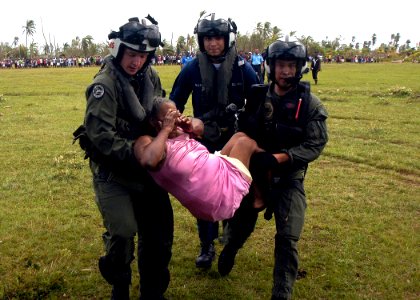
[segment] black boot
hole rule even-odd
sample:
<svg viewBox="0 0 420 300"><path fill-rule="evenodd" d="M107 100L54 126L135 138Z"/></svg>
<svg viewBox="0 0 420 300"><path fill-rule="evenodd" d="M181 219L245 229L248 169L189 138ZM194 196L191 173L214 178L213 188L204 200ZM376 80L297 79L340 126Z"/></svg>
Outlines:
<svg viewBox="0 0 420 300"><path fill-rule="evenodd" d="M130 265L124 265L120 266L113 263L111 259L107 256L101 256L98 263L100 272L101 274L108 283L112 285L112 289L111 300L129 300L129 287L131 283L131 270Z"/></svg>
<svg viewBox="0 0 420 300"><path fill-rule="evenodd" d="M211 268L212 262L215 258L215 254L214 243L212 242L212 243L207 245L203 244L201 246L201 250L199 255L196 259L196 267L198 268L207 269Z"/></svg>
<svg viewBox="0 0 420 300"><path fill-rule="evenodd" d="M218 261L218 272L219 272L221 276L227 276L231 271L234 265L235 255L236 257L237 251L237 250L232 248L227 245L224 248L220 254Z"/></svg>
<svg viewBox="0 0 420 300"><path fill-rule="evenodd" d="M114 271L113 266L110 260L107 256L103 256L99 258L98 264L100 272L103 277L108 283L112 285L113 284L115 280L114 275Z"/></svg>
<svg viewBox="0 0 420 300"><path fill-rule="evenodd" d="M114 284L112 289L111 300L129 300L129 284L124 284L124 283L122 284Z"/></svg>
<svg viewBox="0 0 420 300"><path fill-rule="evenodd" d="M271 300L288 300L292 298L284 297L280 297L272 296Z"/></svg>

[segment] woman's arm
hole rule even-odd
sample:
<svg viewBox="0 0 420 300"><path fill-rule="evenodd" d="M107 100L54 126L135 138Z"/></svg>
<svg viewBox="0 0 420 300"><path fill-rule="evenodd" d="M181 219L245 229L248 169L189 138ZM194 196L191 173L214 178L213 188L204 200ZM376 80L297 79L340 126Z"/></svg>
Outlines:
<svg viewBox="0 0 420 300"><path fill-rule="evenodd" d="M153 138L150 136L141 136L135 141L134 146L134 154L136 158L140 165L146 169L151 170L156 169L160 163L160 162L164 160L166 151L164 147L157 151L153 151L153 149L159 148L159 145L153 144L152 146Z"/></svg>
<svg viewBox="0 0 420 300"><path fill-rule="evenodd" d="M139 162L141 166L149 170L157 169L166 156L166 142L169 136L174 129L176 119L178 118L179 113L176 111L169 111L164 118L164 120L159 122L161 129L155 139L150 136L140 136L136 141L134 145L134 153L136 158Z"/></svg>

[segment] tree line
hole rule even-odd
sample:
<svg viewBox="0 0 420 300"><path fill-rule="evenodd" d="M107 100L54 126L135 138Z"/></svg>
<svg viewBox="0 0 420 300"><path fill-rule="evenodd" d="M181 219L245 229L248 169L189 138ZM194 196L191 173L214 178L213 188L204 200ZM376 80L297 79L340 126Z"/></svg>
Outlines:
<svg viewBox="0 0 420 300"><path fill-rule="evenodd" d="M378 59L387 59L406 58L418 61L420 58L420 50L418 45L415 47L411 45L411 41L407 40L402 44L400 40L400 33L391 34L389 44L383 43L376 48L372 48L376 45L377 37L375 33L372 34L371 40L361 42L356 42L356 36L352 36L352 41L348 44L341 43L341 36L333 39L326 38L321 41L316 41L310 36L301 35L297 37L295 31L285 33L278 27L273 25L269 22L258 22L256 26L251 34L242 34L238 31L236 44L237 50L248 51L252 51L255 49L264 49L274 41L283 38L287 35L290 40L298 40L307 47L308 55L312 56L317 53L326 57L335 57L339 56L345 59L357 56L367 56L374 57ZM36 23L32 20L28 20L22 27L25 38L25 44L20 43L19 38L16 36L11 44L7 42L0 42L0 59L32 58L43 57L47 58L58 57L81 57L100 56L105 57L108 53L108 45L105 43L95 43L93 38L90 34L82 38L77 36L69 43L65 43L61 46L46 38L42 29L42 33L44 40L42 44L38 44L32 39L28 46L28 41L36 32ZM163 42L164 46L157 50L157 55L178 55L187 52L193 53L197 51L198 47L195 35L188 34L187 36L179 36L175 44L164 39ZM206 12L202 11L200 17Z"/></svg>

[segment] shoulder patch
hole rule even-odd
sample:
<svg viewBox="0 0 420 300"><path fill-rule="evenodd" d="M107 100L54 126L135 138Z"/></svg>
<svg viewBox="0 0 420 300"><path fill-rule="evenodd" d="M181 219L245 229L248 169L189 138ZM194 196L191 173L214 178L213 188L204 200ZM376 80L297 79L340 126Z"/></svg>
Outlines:
<svg viewBox="0 0 420 300"><path fill-rule="evenodd" d="M103 97L104 93L104 87L102 85L98 84L97 84L95 85L94 85L92 90L92 94L94 98L99 99Z"/></svg>
<svg viewBox="0 0 420 300"><path fill-rule="evenodd" d="M264 114L265 120L271 120L273 119L274 109L272 104L271 101L265 101L264 106Z"/></svg>

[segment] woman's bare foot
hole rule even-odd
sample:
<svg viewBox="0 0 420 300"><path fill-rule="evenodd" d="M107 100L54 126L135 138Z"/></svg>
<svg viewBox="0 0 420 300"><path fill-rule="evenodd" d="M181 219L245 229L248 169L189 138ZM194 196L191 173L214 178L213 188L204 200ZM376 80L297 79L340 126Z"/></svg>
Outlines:
<svg viewBox="0 0 420 300"><path fill-rule="evenodd" d="M253 208L254 207L256 209L263 209L265 206L264 200L261 198L254 198Z"/></svg>
<svg viewBox="0 0 420 300"><path fill-rule="evenodd" d="M254 185L253 187L254 189L254 199L253 206L255 209L262 210L264 207L265 209L265 203L262 195L260 190Z"/></svg>

